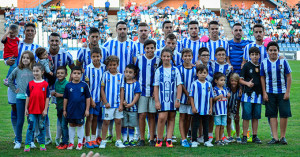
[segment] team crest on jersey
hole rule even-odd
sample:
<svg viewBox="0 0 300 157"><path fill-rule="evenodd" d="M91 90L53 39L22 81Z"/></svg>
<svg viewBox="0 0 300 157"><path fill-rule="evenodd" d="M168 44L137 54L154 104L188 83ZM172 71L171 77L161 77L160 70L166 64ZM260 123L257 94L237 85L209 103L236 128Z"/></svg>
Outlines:
<svg viewBox="0 0 300 157"><path fill-rule="evenodd" d="M232 50L232 47L230 47L230 50Z"/></svg>
<svg viewBox="0 0 300 157"><path fill-rule="evenodd" d="M105 117L108 118L108 114L106 112Z"/></svg>
<svg viewBox="0 0 300 157"><path fill-rule="evenodd" d="M74 91L72 90L74 89L70 88L70 92Z"/></svg>
<svg viewBox="0 0 300 157"><path fill-rule="evenodd" d="M279 68L282 69L282 64L281 65L280 63Z"/></svg>
<svg viewBox="0 0 300 157"><path fill-rule="evenodd" d="M45 91L45 88L43 86L42 91Z"/></svg>
<svg viewBox="0 0 300 157"><path fill-rule="evenodd" d="M84 88L82 86L81 88L81 92L84 92Z"/></svg>
<svg viewBox="0 0 300 157"><path fill-rule="evenodd" d="M251 74L253 72L251 68L249 71Z"/></svg>

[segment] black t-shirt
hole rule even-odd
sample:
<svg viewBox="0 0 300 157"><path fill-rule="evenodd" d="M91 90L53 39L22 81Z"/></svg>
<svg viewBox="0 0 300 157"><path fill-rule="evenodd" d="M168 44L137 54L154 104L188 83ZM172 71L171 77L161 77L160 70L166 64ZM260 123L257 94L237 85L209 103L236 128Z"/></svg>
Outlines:
<svg viewBox="0 0 300 157"><path fill-rule="evenodd" d="M258 65L254 65L251 61L244 64L244 65L241 71L241 78L245 79L243 80L248 82L252 79L253 79L252 81L254 84L255 85L251 88L247 86L244 86L244 93L247 93L247 95L251 95L251 94L253 91L258 95L262 93L262 89L260 79L260 66Z"/></svg>

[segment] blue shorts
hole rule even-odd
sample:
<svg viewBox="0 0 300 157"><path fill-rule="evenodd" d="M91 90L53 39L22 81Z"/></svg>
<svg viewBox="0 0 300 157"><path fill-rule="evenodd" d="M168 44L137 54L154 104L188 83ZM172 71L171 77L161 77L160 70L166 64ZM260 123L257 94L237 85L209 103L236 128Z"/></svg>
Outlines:
<svg viewBox="0 0 300 157"><path fill-rule="evenodd" d="M215 115L214 118L215 125L219 125L226 126L227 124L227 115Z"/></svg>
<svg viewBox="0 0 300 157"><path fill-rule="evenodd" d="M67 121L68 123L79 124L79 125L84 124L85 121L83 117L83 119L73 119L67 118Z"/></svg>
<svg viewBox="0 0 300 157"><path fill-rule="evenodd" d="M100 109L100 102L97 102L96 105L95 109L94 107L93 109L90 105L89 114L93 114L99 116L101 110Z"/></svg>
<svg viewBox="0 0 300 157"><path fill-rule="evenodd" d="M254 103L244 102L242 104L243 109L242 110L242 119L245 120L257 119L261 119L261 104Z"/></svg>

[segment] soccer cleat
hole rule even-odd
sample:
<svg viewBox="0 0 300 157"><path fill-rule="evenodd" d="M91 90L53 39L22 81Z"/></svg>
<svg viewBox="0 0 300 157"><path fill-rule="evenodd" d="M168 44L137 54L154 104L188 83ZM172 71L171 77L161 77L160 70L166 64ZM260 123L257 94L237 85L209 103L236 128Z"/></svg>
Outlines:
<svg viewBox="0 0 300 157"><path fill-rule="evenodd" d="M94 147L91 141L85 143L85 147L90 149L94 148Z"/></svg>
<svg viewBox="0 0 300 157"><path fill-rule="evenodd" d="M14 149L20 149L21 147L21 142L20 144L17 140L15 143Z"/></svg>
<svg viewBox="0 0 300 157"><path fill-rule="evenodd" d="M82 150L83 144L82 143L78 143L77 147L75 148L78 150Z"/></svg>
<svg viewBox="0 0 300 157"><path fill-rule="evenodd" d="M31 148L36 148L35 144L33 143L35 142L31 142L30 147Z"/></svg>
<svg viewBox="0 0 300 157"><path fill-rule="evenodd" d="M237 143L241 143L242 141L240 137L237 137L236 140Z"/></svg>
<svg viewBox="0 0 300 157"><path fill-rule="evenodd" d="M99 146L99 144L95 141L89 141L93 144L92 145L94 148L98 148Z"/></svg>
<svg viewBox="0 0 300 157"><path fill-rule="evenodd" d="M62 144L59 146L58 147L59 150L67 149L68 147L68 145L66 144Z"/></svg>
<svg viewBox="0 0 300 157"><path fill-rule="evenodd" d="M267 143L270 144L277 144L281 141L274 139L276 138L271 138L273 139L269 142Z"/></svg>
<svg viewBox="0 0 300 157"><path fill-rule="evenodd" d="M218 140L220 141L217 141L214 143L218 146L224 146L224 142L223 144L222 140Z"/></svg>
<svg viewBox="0 0 300 157"><path fill-rule="evenodd" d="M137 145L138 146L145 146L145 141L144 140L140 140Z"/></svg>
<svg viewBox="0 0 300 157"><path fill-rule="evenodd" d="M209 136L209 141L212 142L213 140L213 136Z"/></svg>
<svg viewBox="0 0 300 157"><path fill-rule="evenodd" d="M235 142L235 139L233 137L229 137L228 140L231 142Z"/></svg>
<svg viewBox="0 0 300 157"><path fill-rule="evenodd" d="M203 136L199 137L197 139L198 144L199 143L204 143L204 141Z"/></svg>
<svg viewBox="0 0 300 157"><path fill-rule="evenodd" d="M67 148L68 150L72 150L74 148L74 144L70 143L69 144Z"/></svg>
<svg viewBox="0 0 300 157"><path fill-rule="evenodd" d="M170 141L166 141L166 146L170 148L172 148L173 147L172 140Z"/></svg>
<svg viewBox="0 0 300 157"><path fill-rule="evenodd" d="M100 144L99 148L105 148L106 146L107 141L106 140L102 140Z"/></svg>
<svg viewBox="0 0 300 157"><path fill-rule="evenodd" d="M102 140L102 138L101 137L97 137L96 141L98 145L100 145Z"/></svg>
<svg viewBox="0 0 300 157"><path fill-rule="evenodd" d="M192 141L191 147L196 148L194 147L198 147L198 142L194 141L193 143Z"/></svg>
<svg viewBox="0 0 300 157"><path fill-rule="evenodd" d="M113 138L110 134L106 139L107 143L112 143Z"/></svg>
<svg viewBox="0 0 300 157"><path fill-rule="evenodd" d="M226 143L230 143L230 142L226 137L225 135L222 139L223 142Z"/></svg>
<svg viewBox="0 0 300 157"><path fill-rule="evenodd" d="M155 147L162 147L162 141L158 140L156 143Z"/></svg>
<svg viewBox="0 0 300 157"><path fill-rule="evenodd" d="M241 144L247 144L247 137L244 136L241 141Z"/></svg>
<svg viewBox="0 0 300 157"><path fill-rule="evenodd" d="M46 145L48 145L52 143L52 139L48 138L47 137L45 144Z"/></svg>
<svg viewBox="0 0 300 157"><path fill-rule="evenodd" d="M129 145L132 146L136 146L136 144L133 140L129 142Z"/></svg>
<svg viewBox="0 0 300 157"><path fill-rule="evenodd" d="M256 137L252 139L252 142L258 144L262 144L261 140L257 137Z"/></svg>
<svg viewBox="0 0 300 157"><path fill-rule="evenodd" d="M149 146L153 146L152 147L156 145L155 141L154 140L150 140L149 145Z"/></svg>
<svg viewBox="0 0 300 157"><path fill-rule="evenodd" d="M119 148L125 148L126 147L122 142L121 140L117 140L115 143L115 146Z"/></svg>
<svg viewBox="0 0 300 157"><path fill-rule="evenodd" d="M204 143L204 146L209 147L213 147L214 146L211 142L207 141Z"/></svg>
<svg viewBox="0 0 300 157"><path fill-rule="evenodd" d="M186 139L181 141L181 146L186 147L190 147L190 145Z"/></svg>
<svg viewBox="0 0 300 157"><path fill-rule="evenodd" d="M286 139L287 138L283 137L280 139L280 143L284 145L287 145L288 144Z"/></svg>
<svg viewBox="0 0 300 157"><path fill-rule="evenodd" d="M128 145L129 147L129 142L127 140L122 144L127 147Z"/></svg>
<svg viewBox="0 0 300 157"><path fill-rule="evenodd" d="M60 145L60 139L55 139L55 143L57 147L58 146Z"/></svg>
<svg viewBox="0 0 300 157"><path fill-rule="evenodd" d="M25 145L24 152L29 152L30 150L30 145Z"/></svg>
<svg viewBox="0 0 300 157"><path fill-rule="evenodd" d="M61 143L57 146L55 147L58 148L64 145L65 144Z"/></svg>
<svg viewBox="0 0 300 157"><path fill-rule="evenodd" d="M45 144L40 144L40 150L42 151L46 151L46 149Z"/></svg>

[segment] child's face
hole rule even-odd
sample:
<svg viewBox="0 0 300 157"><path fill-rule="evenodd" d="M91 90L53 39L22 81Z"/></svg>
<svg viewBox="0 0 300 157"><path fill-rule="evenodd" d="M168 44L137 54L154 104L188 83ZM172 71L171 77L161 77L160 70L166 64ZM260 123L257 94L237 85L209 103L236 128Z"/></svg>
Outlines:
<svg viewBox="0 0 300 157"><path fill-rule="evenodd" d="M48 58L48 54L46 50L40 57L40 59L47 59Z"/></svg>
<svg viewBox="0 0 300 157"><path fill-rule="evenodd" d="M170 53L168 52L163 52L161 55L161 57L163 64L170 63L171 57L172 57Z"/></svg>
<svg viewBox="0 0 300 157"><path fill-rule="evenodd" d="M184 53L182 57L183 61L186 63L191 63L191 61L193 57L192 53L188 52L189 53Z"/></svg>
<svg viewBox="0 0 300 157"><path fill-rule="evenodd" d="M99 64L102 57L100 54L101 53L92 53L91 58L94 65L98 65Z"/></svg>
<svg viewBox="0 0 300 157"><path fill-rule="evenodd" d="M218 64L219 63L224 63L225 61L226 55L225 51L220 51L215 55L217 59Z"/></svg>
<svg viewBox="0 0 300 157"><path fill-rule="evenodd" d="M22 63L26 66L28 66L30 63L30 58L28 54L24 54L22 57Z"/></svg>
<svg viewBox="0 0 300 157"><path fill-rule="evenodd" d="M9 30L9 33L11 38L15 38L18 34L18 31Z"/></svg>
<svg viewBox="0 0 300 157"><path fill-rule="evenodd" d="M260 57L260 54L258 53L251 53L250 56L250 58L253 63L257 63Z"/></svg>
<svg viewBox="0 0 300 157"><path fill-rule="evenodd" d="M198 71L197 74L198 79L201 81L205 80L208 74L208 73L206 69L202 71Z"/></svg>
<svg viewBox="0 0 300 157"><path fill-rule="evenodd" d="M125 70L125 76L126 80L130 80L134 78L136 74L133 69L127 68Z"/></svg>
<svg viewBox="0 0 300 157"><path fill-rule="evenodd" d="M57 70L56 76L58 79L59 80L64 80L67 75L66 71L62 69L58 69L60 70Z"/></svg>
<svg viewBox="0 0 300 157"><path fill-rule="evenodd" d="M150 58L154 56L154 51L155 53L156 49L154 45L155 44L150 44L148 45L144 48L144 52L145 51L147 57L151 57Z"/></svg>
<svg viewBox="0 0 300 157"><path fill-rule="evenodd" d="M73 80L77 82L79 82L81 78L82 74L83 73L79 70L74 70L71 74Z"/></svg>
<svg viewBox="0 0 300 157"><path fill-rule="evenodd" d="M278 58L278 50L276 46L270 46L267 52L268 52L268 54L270 58L270 59L275 60Z"/></svg>
<svg viewBox="0 0 300 157"><path fill-rule="evenodd" d="M203 51L199 57L203 64L204 63L208 63L210 55L209 56L209 52L205 51Z"/></svg>
<svg viewBox="0 0 300 157"><path fill-rule="evenodd" d="M232 88L236 88L238 84L238 81L237 81L233 79L231 79L230 82Z"/></svg>
<svg viewBox="0 0 300 157"><path fill-rule="evenodd" d="M217 80L215 80L215 83L219 86L223 87L225 84L225 77L221 76L223 77L221 77Z"/></svg>
<svg viewBox="0 0 300 157"><path fill-rule="evenodd" d="M119 65L117 62L113 61L114 62L109 62L107 67L111 74L112 73L116 73L117 71L117 69Z"/></svg>
<svg viewBox="0 0 300 157"><path fill-rule="evenodd" d="M43 70L42 72L41 67L35 66L33 68L33 75L36 80L41 79L41 78L43 74Z"/></svg>

